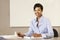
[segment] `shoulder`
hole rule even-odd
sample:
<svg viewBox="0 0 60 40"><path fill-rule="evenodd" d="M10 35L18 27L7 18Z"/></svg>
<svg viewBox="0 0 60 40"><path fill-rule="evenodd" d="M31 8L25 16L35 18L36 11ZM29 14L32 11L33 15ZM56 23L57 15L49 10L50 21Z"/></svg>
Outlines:
<svg viewBox="0 0 60 40"><path fill-rule="evenodd" d="M42 19L42 20L46 21L50 21L49 18L43 16Z"/></svg>
<svg viewBox="0 0 60 40"><path fill-rule="evenodd" d="M49 19L49 18L43 16L41 19L41 22L47 24L51 24L50 20Z"/></svg>
<svg viewBox="0 0 60 40"><path fill-rule="evenodd" d="M36 20L36 18L32 18L30 22L35 22Z"/></svg>

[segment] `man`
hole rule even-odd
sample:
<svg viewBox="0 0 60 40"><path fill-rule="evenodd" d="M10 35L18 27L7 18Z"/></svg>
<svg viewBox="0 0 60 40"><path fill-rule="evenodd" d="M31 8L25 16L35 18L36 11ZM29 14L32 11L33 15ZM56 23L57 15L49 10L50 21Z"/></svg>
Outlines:
<svg viewBox="0 0 60 40"><path fill-rule="evenodd" d="M18 33L18 36L21 37L28 36L29 37L33 36L34 37L53 37L54 35L52 27L48 19L43 16L42 14L43 10L43 6L39 3L36 3L34 6L34 10L36 17L32 20L30 25L29 30L28 32L24 34L20 33Z"/></svg>

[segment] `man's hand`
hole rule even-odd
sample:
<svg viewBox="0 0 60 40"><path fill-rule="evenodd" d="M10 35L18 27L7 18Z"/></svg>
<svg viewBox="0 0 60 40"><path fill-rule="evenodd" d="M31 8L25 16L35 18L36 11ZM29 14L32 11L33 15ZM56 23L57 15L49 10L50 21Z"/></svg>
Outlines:
<svg viewBox="0 0 60 40"><path fill-rule="evenodd" d="M41 34L37 34L35 33L31 36L36 37L42 37L42 35Z"/></svg>
<svg viewBox="0 0 60 40"><path fill-rule="evenodd" d="M18 37L22 37L22 39L25 35L21 33L17 33Z"/></svg>

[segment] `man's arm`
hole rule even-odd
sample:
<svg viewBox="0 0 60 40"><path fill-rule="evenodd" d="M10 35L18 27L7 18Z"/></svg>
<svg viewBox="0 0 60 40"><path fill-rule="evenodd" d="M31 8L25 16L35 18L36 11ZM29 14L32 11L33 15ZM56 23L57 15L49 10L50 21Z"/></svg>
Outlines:
<svg viewBox="0 0 60 40"><path fill-rule="evenodd" d="M31 37L33 33L33 30L32 29L33 25L31 21L30 26L27 33L21 34L23 33L18 33L16 34L20 37L22 37L26 36Z"/></svg>
<svg viewBox="0 0 60 40"><path fill-rule="evenodd" d="M47 30L48 28L48 33L44 34L42 34L41 33L42 37L48 38L46 37L50 38L48 37L54 37L53 29L50 22L49 21L48 19L46 22Z"/></svg>
<svg viewBox="0 0 60 40"><path fill-rule="evenodd" d="M30 26L27 33L25 33L26 36L31 37L34 32L32 28L33 28L33 21L31 21Z"/></svg>

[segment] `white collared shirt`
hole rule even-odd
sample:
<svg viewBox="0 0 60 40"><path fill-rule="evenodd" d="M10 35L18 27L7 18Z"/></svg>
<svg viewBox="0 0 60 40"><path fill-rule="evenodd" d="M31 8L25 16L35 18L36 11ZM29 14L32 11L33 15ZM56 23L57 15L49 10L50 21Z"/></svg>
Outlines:
<svg viewBox="0 0 60 40"><path fill-rule="evenodd" d="M53 37L54 36L53 29L49 20L46 18L42 16L41 16L39 20L38 28L36 25L37 25L36 18L33 19L30 24L29 30L26 34L25 32L25 35L31 37L33 33L41 34L43 38L44 37Z"/></svg>

